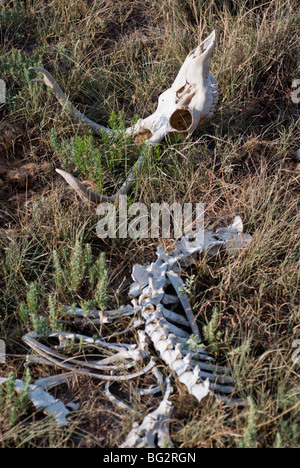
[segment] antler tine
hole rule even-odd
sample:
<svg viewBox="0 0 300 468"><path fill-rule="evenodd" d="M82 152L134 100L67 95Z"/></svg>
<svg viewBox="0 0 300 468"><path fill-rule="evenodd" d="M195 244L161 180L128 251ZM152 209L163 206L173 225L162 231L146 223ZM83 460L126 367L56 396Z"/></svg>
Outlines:
<svg viewBox="0 0 300 468"><path fill-rule="evenodd" d="M138 160L134 166L130 171L126 180L123 184L120 190L114 195L109 197L102 195L98 194L95 192L86 188L82 183L69 173L60 169L56 169L56 172L62 176L65 180L79 195L85 199L94 203L99 204L105 202L114 202L118 200L119 196L123 196L127 194L129 190L141 169L145 158L149 151L151 151L151 146L146 145L146 149L141 151L143 152L140 155Z"/></svg>
<svg viewBox="0 0 300 468"><path fill-rule="evenodd" d="M115 197L119 196L120 195L126 195L130 189L137 176L138 173L140 172L146 157L150 154L152 147L152 146L147 143L147 140L145 143L145 149L143 149L137 161L133 167L131 169L126 179L118 193Z"/></svg>
<svg viewBox="0 0 300 468"><path fill-rule="evenodd" d="M79 181L73 176L69 173L65 171L56 168L56 172L62 176L65 180L79 195L85 199L94 203L99 204L103 202L114 202L116 198L116 195L111 197L107 197L99 194L87 188Z"/></svg>
<svg viewBox="0 0 300 468"><path fill-rule="evenodd" d="M77 120L84 123L89 126L94 133L100 136L102 132L107 133L113 133L113 130L109 129L94 122L86 117L79 111L73 106L52 75L48 71L43 68L39 67L32 67L28 70L39 72L43 74L44 79L32 79L33 82L43 83L52 90L55 96L62 106L68 106L72 111Z"/></svg>

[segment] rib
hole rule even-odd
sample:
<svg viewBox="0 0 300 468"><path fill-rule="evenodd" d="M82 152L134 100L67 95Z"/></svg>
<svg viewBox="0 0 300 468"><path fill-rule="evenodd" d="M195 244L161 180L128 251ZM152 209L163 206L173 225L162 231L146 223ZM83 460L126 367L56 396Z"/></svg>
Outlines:
<svg viewBox="0 0 300 468"><path fill-rule="evenodd" d="M187 295L184 289L184 284L181 278L177 274L172 271L167 272L167 276L175 290L178 296L186 314L188 320L193 333L200 340L200 334L198 326L194 315Z"/></svg>
<svg viewBox="0 0 300 468"><path fill-rule="evenodd" d="M124 381L134 379L150 371L156 365L152 357L149 363L142 370L126 375L111 376L94 372L97 371L113 371L118 370L121 372L132 367L135 367L137 362L148 356L147 346L143 332L139 332L140 340L140 348L131 350L122 349L123 346L132 347L132 345L120 345L105 343L100 340L95 340L80 335L63 333L51 333L50 337L80 338L84 341L96 345L107 347L109 349L116 350L118 353L110 358L103 359L99 361L79 361L76 359L65 356L38 342L39 337L35 332L30 332L22 338L24 342L41 356L47 359L51 363L60 367L80 374L107 381ZM133 359L127 364L120 364L116 366L108 365L119 359Z"/></svg>
<svg viewBox="0 0 300 468"><path fill-rule="evenodd" d="M149 412L140 425L134 424L132 429L125 441L119 448L158 448L173 447L170 436L170 420L174 408L169 399L173 391L170 380L168 377L165 382L166 386L165 395L158 408L155 411Z"/></svg>

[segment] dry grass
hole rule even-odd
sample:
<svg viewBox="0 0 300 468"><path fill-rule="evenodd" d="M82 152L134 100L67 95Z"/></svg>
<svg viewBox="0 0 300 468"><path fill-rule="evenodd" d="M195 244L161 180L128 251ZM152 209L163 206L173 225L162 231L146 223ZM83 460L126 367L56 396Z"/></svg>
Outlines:
<svg viewBox="0 0 300 468"><path fill-rule="evenodd" d="M225 223L241 214L247 232L253 234L253 243L232 262L224 257L217 262L204 258L187 274L196 276L192 286L192 299L200 326L208 324L217 308L220 317L211 350L233 367L240 396L249 399L245 409L233 409L208 400L200 405L178 385L173 400L175 407L172 436L177 447L299 447L299 367L292 362L292 343L300 337L300 308L299 271L300 261L299 164L293 154L300 144L299 107L291 101L292 81L300 77L299 42L300 12L297 0L270 0L261 5L257 1L226 2L197 0L125 1L87 0L17 1L6 1L0 16L0 77L8 84L8 101L0 110L0 247L0 335L7 342L8 352L23 355L28 351L20 339L31 325L20 315L19 306L26 298L30 284L35 283L39 296L39 310L49 316L48 297L54 297L57 308L70 301L91 300L84 287L75 294L57 291L52 258L52 250L73 249L77 238L91 244L94 257L105 250L110 270L109 290L111 305L125 302L133 263L147 263L154 255L158 242L150 240L98 240L95 230L96 215L75 197L55 175L54 167L64 167L80 174L74 162L60 150L62 144L71 145L72 136L87 134L64 113L46 89L31 83L28 67L42 65L54 74L77 106L96 122L106 123L114 110L128 125L137 115L144 117L155 109L158 94L167 87L188 51L216 27L217 48L211 67L221 89L220 105L213 120L200 128L189 142L167 141L145 167L130 196L131 202L201 202L205 204L207 224ZM0 416L0 441L2 446L57 447L117 447L131 428L132 420L126 413L120 415L105 398L102 383L81 379L72 385L58 388L56 394L65 401L80 400L81 410L73 415L69 429L57 430L51 421L30 409L11 427L6 412ZM90 183L100 185L109 194L116 180L121 181L130 163L136 158L138 150L130 143L116 142L112 151L97 138L92 145L100 148L103 161L100 174L92 173ZM137 410L156 406L156 400L139 402L133 384L118 389L121 394L128 395ZM24 358L18 356L1 365L0 376L12 372L22 377ZM36 366L31 368L33 378L49 375L57 370ZM50 136L55 133L58 145L55 150Z"/></svg>

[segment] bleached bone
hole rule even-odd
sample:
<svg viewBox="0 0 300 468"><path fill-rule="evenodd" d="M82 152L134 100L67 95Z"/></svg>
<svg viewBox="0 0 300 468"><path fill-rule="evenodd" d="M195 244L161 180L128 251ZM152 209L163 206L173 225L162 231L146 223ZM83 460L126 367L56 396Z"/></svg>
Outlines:
<svg viewBox="0 0 300 468"><path fill-rule="evenodd" d="M164 378L162 374L158 369L159 368L155 367L152 369L152 373L160 386L164 384Z"/></svg>
<svg viewBox="0 0 300 468"><path fill-rule="evenodd" d="M200 377L200 372L196 376L190 371L191 367L190 363L186 361L179 348L172 345L172 341L168 346L168 340L170 333L168 335L168 325L165 319L161 317L161 313L158 309L153 315L157 314L156 322L165 322L166 326L163 329L161 325L153 324L153 318L143 314L146 321L145 330L147 334L153 343L154 346L161 356L161 357L177 375L179 379L179 381L185 384L190 394L194 395L198 400L199 402L210 393L209 384L208 380L203 383ZM153 325L157 327L154 329Z"/></svg>
<svg viewBox="0 0 300 468"><path fill-rule="evenodd" d="M99 346L113 350L118 350L118 352L112 356L103 359L99 361L100 365L101 366L97 366L99 369L108 364L111 364L112 362L121 361L125 359L132 359L136 362L141 360L148 356L149 354L148 346L145 339L145 333L142 331L139 332L139 346L133 345L119 345L107 343L102 340L99 340L84 336L70 333L53 333L49 336L54 338L56 337L60 340L61 346L55 348L58 349L65 349L65 347L75 339L78 341L81 346L85 344L88 346Z"/></svg>
<svg viewBox="0 0 300 468"><path fill-rule="evenodd" d="M141 388L137 388L136 391L138 394L143 396L150 395L154 395L162 392L162 388L164 385L164 378L162 374L160 372L156 366L152 370L152 374L153 374L159 386L153 387L151 387L147 389Z"/></svg>
<svg viewBox="0 0 300 468"><path fill-rule="evenodd" d="M30 383L28 390L28 395L30 400L33 404L37 410L43 410L45 414L49 415L55 418L55 419L59 427L67 426L69 424L66 418L69 414L69 410L65 406L60 400L56 399L51 395L47 393L39 386ZM22 393L26 389L26 385L24 381L20 380L15 380L15 388L18 393ZM6 378L0 378L0 385L5 383L9 380Z"/></svg>
<svg viewBox="0 0 300 468"><path fill-rule="evenodd" d="M37 334L32 332L23 337L23 341L34 350L53 364L68 370L72 370L78 374L86 375L94 378L103 380L124 381L134 379L150 371L156 365L152 358L148 364L142 370L126 375L111 376L94 372L95 371L120 371L135 367L136 363L144 359L149 354L143 332L139 332L141 347L136 349L136 345L127 345L130 349L123 348L119 345L106 343L100 340L94 340L91 338L81 337L80 335L68 334L69 337L73 336L78 339L82 338L91 344L106 347L109 349L118 351L116 355L99 361L82 361L62 355L46 346L39 343ZM133 359L127 364L119 364L125 359ZM65 334L54 333L49 336L56 337ZM110 365L114 362L118 362L118 365Z"/></svg>
<svg viewBox="0 0 300 468"><path fill-rule="evenodd" d="M31 364L38 364L48 366L53 366L53 364L49 361L46 359L39 356L29 355L27 355L26 358L26 362L23 366L27 367Z"/></svg>
<svg viewBox="0 0 300 468"><path fill-rule="evenodd" d="M58 338L62 344L64 340L67 343L69 343L76 340L82 344L87 344L107 348L119 352L125 350L132 350L136 349L136 344L131 344L121 343L123 344L115 343L108 343L102 340L93 338L91 337L73 333L53 332L48 336L51 338ZM39 336L35 332L28 335L34 338Z"/></svg>
<svg viewBox="0 0 300 468"><path fill-rule="evenodd" d="M250 234L244 234L244 228L242 220L240 216L237 216L234 221L233 224L228 227L224 228L220 228L216 230L216 231L213 235L214 238L218 239L222 244L224 248L230 256L234 255L239 251L245 248L252 238Z"/></svg>
<svg viewBox="0 0 300 468"><path fill-rule="evenodd" d="M136 318L133 321L133 325L130 327L121 331L122 332L116 332L104 337L105 340L117 337L117 336L121 336L128 333L133 331L139 328L143 325L144 325L144 321Z"/></svg>
<svg viewBox="0 0 300 468"><path fill-rule="evenodd" d="M142 316L145 320L145 330L159 355L177 375L180 382L186 385L188 391L200 401L209 394L213 394L222 401L229 402L234 392L233 380L229 369L222 368L214 364L214 359L209 357L203 348L199 348L199 353L184 352L183 347L187 342L188 334L172 324L164 316L163 312L164 308L158 301L163 301L164 295L157 293L157 288L164 291L168 279L173 287L189 320L189 325L195 336L200 340L200 334L187 295L184 290L184 283L177 273L173 271L174 265L187 261L188 264L192 256L199 252L210 252L216 248L228 248L228 242L238 239L237 250L243 248L252 237L247 235L246 242L243 232L243 224L241 218L237 217L232 225L227 228L218 229L216 233L209 231L207 236L202 232L190 249L186 238L176 245L176 251L172 254L164 254L161 247L157 252L157 261L146 267L142 267L138 265L133 268L133 279L140 287L140 294L139 303L142 307ZM240 404L239 400L232 400L232 404ZM230 395L229 399L224 394Z"/></svg>
<svg viewBox="0 0 300 468"><path fill-rule="evenodd" d="M145 145L134 167L130 171L126 180L118 193L110 197L100 195L88 189L72 175L62 170L56 170L80 196L98 204L104 201L116 201L120 195L126 195L140 170L151 148L162 141L168 135L174 133L180 133L186 136L190 136L198 126L213 115L218 101L218 87L215 79L209 72L212 55L215 48L215 30L210 36L188 55L171 87L159 96L157 109L152 115L144 119L140 119L134 127L127 129L125 135L128 137L132 136L138 139L145 139ZM62 106L71 110L77 120L89 126L96 135L117 133L115 131L102 126L88 119L72 105L52 75L44 69L39 67L33 67L29 69L43 74L43 79L36 79L32 81L43 83L51 89Z"/></svg>
<svg viewBox="0 0 300 468"><path fill-rule="evenodd" d="M48 71L43 68L39 67L32 67L28 70L39 72L43 74L43 79L37 79L31 80L34 82L43 83L52 90L55 96L62 106L71 110L73 113L76 119L86 124L91 128L94 133L100 135L103 133L110 133L113 131L96 123L87 118L74 107L53 77Z"/></svg>
<svg viewBox="0 0 300 468"><path fill-rule="evenodd" d="M140 306L139 308L134 308L129 305L127 306L121 306L119 310L106 311L94 310L87 312L80 308L75 308L75 309L70 306L65 306L65 309L68 315L83 319L87 319L96 325L104 324L108 324L118 319L134 315L140 310Z"/></svg>
<svg viewBox="0 0 300 468"><path fill-rule="evenodd" d="M245 248L252 238L251 235L243 233L244 228L242 220L240 216L237 216L234 220L233 224L225 228L220 228L215 231L207 231L196 234L196 238L192 243L186 236L178 242L176 244L175 256L176 254L180 260L184 258L187 259L194 258L195 254L206 252L212 256L218 253L222 246L230 255L234 255L237 252Z"/></svg>
<svg viewBox="0 0 300 468"><path fill-rule="evenodd" d="M129 405L115 396L115 394L114 396L110 390L111 381L108 381L105 386L105 393L108 399L112 403L116 406L123 411L134 412L135 412L133 408ZM114 375L113 370L111 373L112 377Z"/></svg>
<svg viewBox="0 0 300 468"><path fill-rule="evenodd" d="M136 283L132 283L130 287L129 294L128 292L129 297L134 298L138 298L140 295L142 291L142 286L140 284Z"/></svg>
<svg viewBox="0 0 300 468"><path fill-rule="evenodd" d="M216 81L209 72L210 64L215 45L215 30L211 35L194 50L189 54L181 68L172 86L159 97L158 107L154 114L147 118L139 121L133 131L134 134L143 135L147 136L148 144L155 145L159 143L170 133L175 132L190 135L204 120L212 116L218 101L218 94Z"/></svg>
<svg viewBox="0 0 300 468"><path fill-rule="evenodd" d="M204 348L200 347L202 348L199 347L196 353L194 352L192 353L193 359L202 361L203 362L208 361L212 363L215 363L216 361L212 356L208 355L207 351ZM185 356L191 353L191 351L187 349L183 348L182 350L182 354ZM187 341L185 340L183 340L181 344L183 345L181 346L186 346Z"/></svg>
<svg viewBox="0 0 300 468"><path fill-rule="evenodd" d="M133 408L129 405L123 401L121 400L111 393L110 388L111 383L109 380L106 384L105 389L105 394L109 401L123 411L132 412L132 413L135 412Z"/></svg>
<svg viewBox="0 0 300 468"><path fill-rule="evenodd" d="M223 242L214 238L213 235L213 231L207 231L196 234L196 238L192 243L186 236L180 241L176 243L176 249L175 253L180 257L178 258L190 259L191 263L194 258L196 254L207 252L211 255L213 255L218 252L219 248L223 245Z"/></svg>
<svg viewBox="0 0 300 468"><path fill-rule="evenodd" d="M161 357L176 374L180 382L186 386L189 392L197 398L199 402L209 394L213 395L218 399L224 402L233 405L239 405L244 403L243 400L237 400L220 394L225 394L232 395L235 389L230 385L234 380L229 376L224 375L223 368L216 365L209 365L193 359L191 353L183 355L182 351L182 347L178 342L178 337L171 334L167 335L168 331L168 325L164 318L161 318L161 312L158 307L152 314L143 317L146 319L146 332L152 341L157 351ZM161 325L164 320L166 323L164 327ZM230 374L227 368L225 374ZM177 345L173 345L177 340Z"/></svg>
<svg viewBox="0 0 300 468"><path fill-rule="evenodd" d="M165 305L171 305L178 304L180 302L178 296L176 296L168 294L164 294L164 296L162 302Z"/></svg>
<svg viewBox="0 0 300 468"><path fill-rule="evenodd" d="M184 288L185 288L184 284L181 278L177 274L172 271L167 272L167 276L176 292L178 296L183 307L187 317L192 331L195 336L200 340L200 334L199 329L197 325L196 320L194 315L187 295Z"/></svg>
<svg viewBox="0 0 300 468"><path fill-rule="evenodd" d="M166 390L164 398L156 410L148 414L140 425L136 423L134 424L132 429L125 441L120 448L153 448L162 447L160 448L172 447L169 424L173 409L173 405L170 403L169 398L173 391L169 377L166 381Z"/></svg>
<svg viewBox="0 0 300 468"><path fill-rule="evenodd" d="M63 177L66 182L73 188L78 195L87 200L93 203L98 204L105 202L111 202L115 201L116 197L112 196L111 197L100 195L84 186L81 182L69 173L60 169L56 169L56 172Z"/></svg>
<svg viewBox="0 0 300 468"><path fill-rule="evenodd" d="M189 321L183 317L183 316L168 309L161 305L161 310L163 315L167 320L178 324L179 325L187 327L189 327Z"/></svg>
<svg viewBox="0 0 300 468"><path fill-rule="evenodd" d="M154 395L160 393L161 393L161 387L159 386L155 387L154 387L147 389L143 389L139 388L135 391L140 395L145 396Z"/></svg>
<svg viewBox="0 0 300 468"><path fill-rule="evenodd" d="M73 371L68 373L60 374L52 376L45 378L39 379L35 381L35 385L44 389L45 390L49 390L55 387L64 383L68 383L71 379L74 379L74 375Z"/></svg>

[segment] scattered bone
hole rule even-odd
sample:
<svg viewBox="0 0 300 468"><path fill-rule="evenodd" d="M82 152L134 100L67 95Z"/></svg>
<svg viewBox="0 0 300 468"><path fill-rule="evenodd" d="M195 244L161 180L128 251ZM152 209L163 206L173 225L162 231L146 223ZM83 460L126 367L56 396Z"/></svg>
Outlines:
<svg viewBox="0 0 300 468"><path fill-rule="evenodd" d="M171 416L173 411L173 405L170 403L169 398L173 391L169 377L166 381L166 390L165 395L161 403L157 409L147 415L141 425L135 423L131 431L125 441L120 448L153 448L162 447L160 448L172 447L172 442L171 442L169 425Z"/></svg>
<svg viewBox="0 0 300 468"><path fill-rule="evenodd" d="M177 244L175 252L170 254L163 252L162 248L158 248L157 261L145 267L138 265L134 266L132 276L140 291L140 297L133 299L133 306L124 307L117 311L100 312L92 311L87 315L92 319L105 321L132 314L136 311L136 303L138 299L145 324L138 318L133 326L124 331L129 331L136 327L144 326L145 331L138 331L140 346L112 343L108 343L103 339L94 339L72 333L53 333L49 336L59 338L60 344L55 351L41 344L34 334L28 334L23 340L47 360L64 368L105 380L121 381L130 379L143 374L155 366L152 360L141 372L127 375L116 375L114 373L127 371L150 355L145 336L147 334L160 356L177 375L179 380L187 386L188 391L200 401L209 394L214 394L221 399L226 395L231 395L234 389L230 370L216 365L214 359L208 355L204 348L200 346L197 353L192 353L184 348L189 337L192 332L199 338L199 331L193 330L195 320L181 278L173 271L174 265L182 263L198 252L210 251L212 247L225 248L229 240L238 239L238 244L240 248L244 246L243 224L238 216L230 227L217 230L215 234L211 231L208 236L199 234L197 239L190 250L186 238ZM58 352L63 350L72 342L83 347L93 346L106 349L114 353L112 356L95 361L88 360L81 361L72 357L66 357ZM166 297L165 288L170 282L174 288L178 298L189 320L177 313L166 309L161 303ZM76 316L85 317L83 309L77 309L73 312ZM111 376L98 372L114 372ZM181 326L186 327L190 332L183 330ZM219 240L215 241L214 236L218 236Z"/></svg>
<svg viewBox="0 0 300 468"><path fill-rule="evenodd" d="M65 310L70 316L74 316L80 319L87 319L95 325L108 324L118 319L134 315L140 311L141 307L133 307L130 305L125 306L121 306L120 310L104 311L94 310L86 313L83 309L79 308L73 308L69 306L65 306Z"/></svg>
<svg viewBox="0 0 300 468"><path fill-rule="evenodd" d="M224 243L224 247L229 255L235 255L235 253L245 248L252 238L249 234L243 234L243 225L241 217L236 217L233 224L227 228L221 228L217 230L214 236L219 240Z"/></svg>
<svg viewBox="0 0 300 468"><path fill-rule="evenodd" d="M110 391L109 382L133 379L152 371L160 385L163 380L149 351L146 336L150 339L157 353L176 375L178 379L199 402L208 395L215 395L218 399L227 403L240 404L240 400L233 400L234 387L230 369L215 365L215 361L200 345L197 353L184 349L191 334L200 339L200 333L180 276L180 268L193 263L200 252L215 255L222 249L233 255L248 244L252 236L244 234L242 220L238 216L230 227L198 234L192 243L185 237L177 244L174 253L167 254L161 246L158 250L156 262L145 267L138 265L134 267L132 276L134 281L129 293L133 305L132 309L107 312L94 311L85 315L81 309L69 310L69 314L81 319L87 318L95 324L111 323L116 319L137 314L132 325L122 332L117 332L101 340L70 333L52 333L49 337L60 340L55 350L40 343L40 337L33 333L26 334L24 340L39 356L44 362L59 366L70 371L107 381L106 390L108 398L120 407L131 409L119 401ZM157 109L149 118L139 120L134 128L127 129L126 136L146 140L137 162L130 172L127 179L117 194L110 197L103 196L89 190L70 174L60 170L56 171L82 196L93 202L114 201L121 195L126 195L152 148L169 134L176 132L188 136L207 118L212 116L218 101L217 81L209 73L210 64L215 45L215 31L207 39L188 55L172 86L160 96ZM166 380L167 391L158 409L146 417L140 426L135 425L122 447L152 447L170 445L169 422L172 406L168 399L172 391L170 380ZM49 72L41 68L32 68L43 74L43 79L34 80L45 84L52 89L54 94L63 107L70 109L78 120L85 123L97 134L111 134L115 132L88 119L73 106ZM77 350L95 347L108 357L97 360L79 359L62 353L75 341ZM142 326L144 330L138 332L139 345L109 343L105 341ZM129 374L124 372L151 358L142 370ZM160 386L148 389L138 389L139 394L153 394L160 391ZM176 296L165 293L170 283L175 290ZM168 304L176 306L176 311L167 309ZM52 379L45 384L54 384L56 379ZM179 307L183 309L182 314L176 312Z"/></svg>
<svg viewBox="0 0 300 468"><path fill-rule="evenodd" d="M123 411L132 412L132 413L135 412L133 408L129 405L115 396L115 394L114 396L110 390L110 387L111 383L109 380L106 384L105 389L105 393L108 399L116 406ZM113 370L111 374L113 377Z"/></svg>
<svg viewBox="0 0 300 468"><path fill-rule="evenodd" d="M122 345L106 343L101 340L95 340L92 338L74 334L60 333L53 333L49 336L63 339L65 344L70 340L76 339L81 342L87 344L101 347L116 351L118 352L110 357L97 361L81 361L78 359L67 357L42 344L38 340L40 337L34 332L26 334L22 339L25 343L51 363L68 370L71 370L79 374L89 376L98 379L109 381L124 381L134 379L150 371L156 365L152 357L149 363L141 370L124 376L124 371L134 367L149 355L145 338L145 333L140 330L139 335L140 346L132 345ZM122 371L122 375L115 375L113 376L97 373L105 371L109 372L114 371ZM127 364L123 364L124 360L129 360Z"/></svg>
<svg viewBox="0 0 300 468"><path fill-rule="evenodd" d="M45 378L39 379L35 381L35 385L44 389L45 390L49 390L58 386L62 384L67 383L71 380L74 379L74 375L73 371L68 373L60 374L52 376Z"/></svg>
<svg viewBox="0 0 300 468"><path fill-rule="evenodd" d="M54 417L59 427L67 426L68 422L66 418L69 413L69 411L62 402L44 391L43 388L36 385L29 385L29 398L37 410L43 410L46 414ZM24 392L26 385L24 381L20 380L15 380L15 387L17 392L20 393ZM0 378L0 385L5 383L9 380L6 378Z"/></svg>

